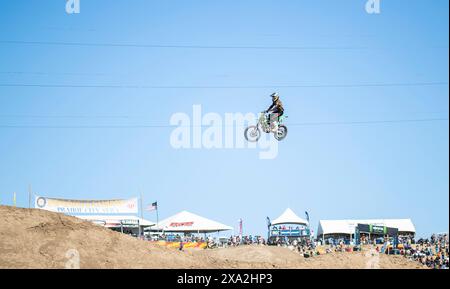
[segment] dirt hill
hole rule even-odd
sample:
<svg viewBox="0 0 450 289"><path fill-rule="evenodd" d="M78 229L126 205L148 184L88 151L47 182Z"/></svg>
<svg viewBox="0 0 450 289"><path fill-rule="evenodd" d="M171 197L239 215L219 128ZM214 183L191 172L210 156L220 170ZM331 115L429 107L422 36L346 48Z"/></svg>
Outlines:
<svg viewBox="0 0 450 289"><path fill-rule="evenodd" d="M173 249L165 248L121 234L79 219L61 214L35 209L28 209L0 206L0 268L65 268L70 265L78 253L80 268L365 268L370 257L362 253L345 253L325 255L307 259L285 248L253 246L208 250L187 250L183 252ZM401 257L383 256L379 260L379 268L419 268L417 263L408 261Z"/></svg>
<svg viewBox="0 0 450 289"><path fill-rule="evenodd" d="M198 267L193 258L186 253L150 245L148 242L141 241L134 238L90 223L77 218L36 209L25 209L1 206L0 211L0 267L5 268L64 268L69 259L65 256L74 249L79 252L81 268L186 268Z"/></svg>

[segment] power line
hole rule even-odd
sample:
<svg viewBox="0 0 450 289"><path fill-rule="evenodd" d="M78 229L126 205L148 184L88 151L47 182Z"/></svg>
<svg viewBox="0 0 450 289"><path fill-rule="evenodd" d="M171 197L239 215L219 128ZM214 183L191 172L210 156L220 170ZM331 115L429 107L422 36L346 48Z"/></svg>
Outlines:
<svg viewBox="0 0 450 289"><path fill-rule="evenodd" d="M131 116L127 116L123 115L124 116L116 115L22 115L16 114L14 115L11 114L7 115L0 115L0 118L26 118L47 119L53 119L51 118L58 119L129 119L130 117Z"/></svg>
<svg viewBox="0 0 450 289"><path fill-rule="evenodd" d="M182 49L224 49L247 50L363 50L367 49L366 47L346 46L251 46L241 46L201 45L177 45L155 44L120 43L107 43L85 42L75 42L53 41L21 41L1 40L0 44L29 45L37 45L60 46L96 47L138 48L159 48Z"/></svg>
<svg viewBox="0 0 450 289"><path fill-rule="evenodd" d="M32 118L41 119L66 119L64 118L71 119L127 119L143 119L149 117L144 115L96 115L92 114L88 115L88 114L84 115L80 114L67 114L69 115L57 114L0 114L0 118L13 118L11 119L17 118L28 119L26 118L34 119ZM430 118L432 119L436 119L440 120L442 118ZM444 112L436 112L432 114L442 113ZM316 121L311 124L318 124ZM327 124L330 122L323 122ZM339 123L337 122L331 122L334 123ZM447 111L443 113L448 113ZM308 122L304 124L309 124Z"/></svg>
<svg viewBox="0 0 450 289"><path fill-rule="evenodd" d="M362 121L350 121L344 122L346 121L338 122L312 122L288 124L288 126L311 126L332 125L354 125L375 124L406 123L425 122L429 122L446 121L450 120L447 118L430 118L426 119L413 119L391 120L384 120Z"/></svg>
<svg viewBox="0 0 450 289"><path fill-rule="evenodd" d="M103 85L95 84L91 85L87 84L39 84L17 83L6 83L0 84L0 87L21 87L44 88L96 88L119 89L259 89L294 88L354 88L377 87L407 87L430 86L442 86L450 84L446 81L439 81L435 82L413 82L383 83L366 83L344 84L309 84L287 85L280 84L270 85L260 85L238 86L203 86L199 85L185 86L168 86L146 85L109 85L107 84Z"/></svg>
<svg viewBox="0 0 450 289"><path fill-rule="evenodd" d="M97 72L99 73L93 72L53 72L33 71L0 71L0 74L7 75L50 75L79 76L103 76L111 74L109 73L103 73Z"/></svg>
<svg viewBox="0 0 450 289"><path fill-rule="evenodd" d="M0 125L0 128L6 128L18 129L22 128L27 129L142 129L165 128L188 127L213 127L208 125L194 126L188 126L166 125L84 125L86 126L80 125ZM433 122L448 121L450 118L425 118L423 119L410 119L388 120L357 121L348 121L326 122L311 122L295 123L287 124L288 127L309 126L319 126L342 125L365 125L388 124L411 123ZM223 126L217 126L220 127L225 127Z"/></svg>

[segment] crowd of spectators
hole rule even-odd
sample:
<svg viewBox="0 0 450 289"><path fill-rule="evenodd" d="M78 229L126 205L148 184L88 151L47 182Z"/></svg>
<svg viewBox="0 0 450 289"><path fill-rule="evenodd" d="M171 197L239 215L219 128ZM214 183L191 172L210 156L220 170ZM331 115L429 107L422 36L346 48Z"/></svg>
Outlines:
<svg viewBox="0 0 450 289"><path fill-rule="evenodd" d="M237 236L232 236L222 245L234 247L242 245L266 245L266 241L263 237L259 236L253 236L251 235L247 236L243 236L235 235Z"/></svg>
<svg viewBox="0 0 450 289"><path fill-rule="evenodd" d="M185 243L192 242L198 242L198 243L202 242L206 242L207 239L200 235L198 236L191 234L184 235L182 234L163 234L159 236L158 240L162 240L170 242L181 242Z"/></svg>
<svg viewBox="0 0 450 289"><path fill-rule="evenodd" d="M355 246L350 240L335 238L329 238L322 244L323 240L317 239L304 238L271 237L268 241L261 236L244 236L236 235L229 237L204 237L196 235L180 235L182 234L159 235L158 240L170 241L183 243L188 242L206 242L208 248L227 247L234 247L246 245L272 245L286 247L298 253L306 258L312 257L320 254L318 247L322 248L321 253L344 252L360 251L363 248L359 245L368 245L375 246L376 250L381 253L401 255L409 259L420 263L429 268L438 269L449 269L449 237L447 233L445 234L433 234L430 238L415 240L410 236L400 236L395 244L391 238L377 239L370 240L365 236L361 236L361 244ZM381 252L383 247L387 249Z"/></svg>
<svg viewBox="0 0 450 289"><path fill-rule="evenodd" d="M189 235L177 234L166 234L162 233L164 234L149 236L148 234L145 239L153 241L181 242L185 243L190 242L194 242L201 243L205 242L208 244L208 248L225 247L234 247L244 245L266 245L267 243L263 237L259 236L243 236L237 235L229 237L217 237L201 235L187 234Z"/></svg>
<svg viewBox="0 0 450 289"><path fill-rule="evenodd" d="M448 234L433 234L430 238L424 239L419 239L415 244L409 240L406 241L402 240L399 247L400 249L400 254L410 259L421 263L421 264L433 269L449 269L449 241Z"/></svg>

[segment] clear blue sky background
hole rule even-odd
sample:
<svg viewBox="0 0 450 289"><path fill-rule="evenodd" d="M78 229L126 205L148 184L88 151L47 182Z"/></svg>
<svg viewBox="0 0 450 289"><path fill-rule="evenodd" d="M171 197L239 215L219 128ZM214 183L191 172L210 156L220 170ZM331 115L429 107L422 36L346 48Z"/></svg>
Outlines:
<svg viewBox="0 0 450 289"><path fill-rule="evenodd" d="M185 209L235 227L239 218L244 218L244 233L265 234L265 216L275 218L289 206L301 216L308 210L315 231L319 219L364 218L412 218L420 235L449 230L449 146L448 121L350 125L291 126L288 137L280 145L278 157L274 160L260 160L256 150L174 150L169 144L170 128L125 129L85 128L8 128L4 126L80 126L168 124L170 116L176 112L191 113L193 104L201 104L205 112L259 112L270 104L269 94L276 90L281 93L291 123L448 118L448 85L326 88L277 88L277 85L448 82L449 2L445 0L381 0L381 15L370 15L365 12L365 0L257 0L190 0L139 0L129 1L81 0L81 14L66 15L64 1L15 1L2 1L0 12L0 41L40 41L225 46L303 46L328 48L306 50L212 49L59 46L0 43L0 202L12 205L12 192L18 192L17 205L28 206L27 186L31 184L35 193L46 196L82 199L129 198L143 193L145 204L158 200L161 219ZM64 88L8 87L1 84L25 84L142 85L175 86L273 86L273 88L213 89ZM146 218L155 220L155 213L145 213Z"/></svg>

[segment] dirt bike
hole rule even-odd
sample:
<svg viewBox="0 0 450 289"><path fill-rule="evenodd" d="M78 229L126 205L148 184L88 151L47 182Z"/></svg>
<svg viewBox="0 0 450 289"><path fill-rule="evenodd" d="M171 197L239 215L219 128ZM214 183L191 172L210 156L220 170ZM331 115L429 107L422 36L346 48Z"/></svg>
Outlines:
<svg viewBox="0 0 450 289"><path fill-rule="evenodd" d="M267 133L273 133L276 140L280 141L284 139L287 135L288 130L286 126L282 124L283 120L287 118L287 116L283 116L279 117L277 122L270 123L269 116L266 112L261 112L256 126L250 126L246 128L244 134L247 141L252 142L257 142L261 135L261 130Z"/></svg>

